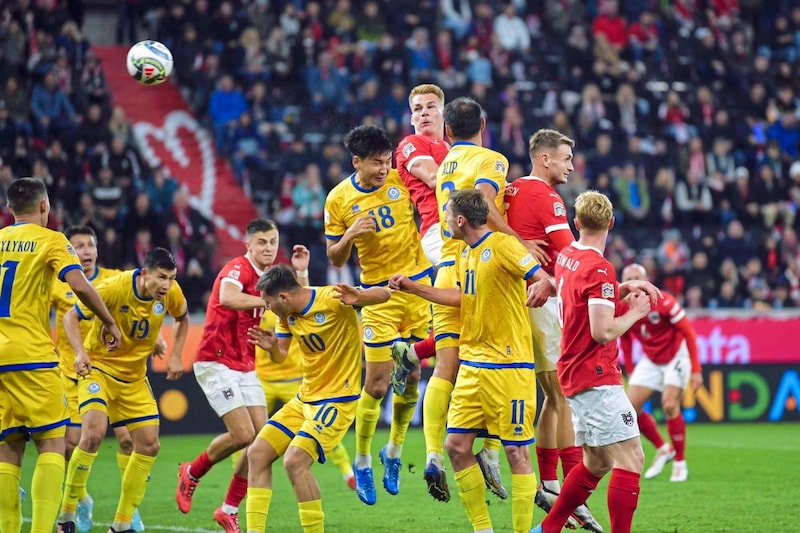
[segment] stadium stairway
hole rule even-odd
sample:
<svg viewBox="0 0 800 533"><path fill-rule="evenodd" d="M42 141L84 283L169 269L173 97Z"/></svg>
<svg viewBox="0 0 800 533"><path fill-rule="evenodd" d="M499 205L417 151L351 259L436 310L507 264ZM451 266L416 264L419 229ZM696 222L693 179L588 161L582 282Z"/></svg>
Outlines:
<svg viewBox="0 0 800 533"><path fill-rule="evenodd" d="M256 209L235 179L230 165L216 154L212 134L196 120L175 84L170 81L154 86L140 85L129 76L126 67L127 46L95 46L92 50L102 61L107 83L115 106L121 106L131 123L145 163L151 166L163 164L172 176L188 189L191 205L214 222L219 242L215 259L215 264L222 264L229 259L243 253L243 231L248 221L258 216Z"/></svg>

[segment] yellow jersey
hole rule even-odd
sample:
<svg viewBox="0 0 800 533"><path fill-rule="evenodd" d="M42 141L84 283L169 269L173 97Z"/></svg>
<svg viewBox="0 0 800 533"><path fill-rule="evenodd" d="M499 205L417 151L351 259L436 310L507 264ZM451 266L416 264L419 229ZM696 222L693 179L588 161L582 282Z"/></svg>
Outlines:
<svg viewBox="0 0 800 533"><path fill-rule="evenodd" d="M296 380L302 378L303 372L302 368L303 360L302 352L297 342L293 340L290 345L290 348L286 359L281 363L274 363L269 353L256 345L255 356L255 370L259 380L272 382ZM261 317L260 328L267 330L275 330L276 324L278 319L274 312L265 309Z"/></svg>
<svg viewBox="0 0 800 533"><path fill-rule="evenodd" d="M66 312L73 307L78 300L71 288L67 283L54 280L51 298L52 306L55 310L55 317L57 336L56 345L59 355L59 368L63 375L74 379L78 378L74 368L74 361L75 355L67 337L63 322L63 318ZM95 287L102 281L120 273L119 270L95 266L93 274L87 278ZM81 330L82 338L86 339L92 324L91 321L81 321Z"/></svg>
<svg viewBox="0 0 800 533"><path fill-rule="evenodd" d="M63 280L66 273L74 269L82 269L77 253L63 234L32 223L19 223L0 229L0 371L52 368L58 365L58 358L51 335L49 318L50 298L54 279Z"/></svg>
<svg viewBox="0 0 800 533"><path fill-rule="evenodd" d="M374 217L377 231L356 238L354 243L362 269L361 280L363 287L385 285L394 274L401 274L417 279L429 273L432 268L423 251L414 216L414 209L408 190L395 169L391 169L383 186L366 190L357 184L354 173L331 190L326 199L324 218L326 239L335 241L340 240L346 231L359 218L365 215Z"/></svg>
<svg viewBox="0 0 800 533"><path fill-rule="evenodd" d="M494 202L500 213L504 213L504 201L508 163L507 158L498 152L467 142L456 142L437 170L436 193L443 244L441 254L440 266L452 265L465 247L465 243L457 239L453 239L446 222L446 209L449 196L453 191L474 188L482 183L488 183L498 192Z"/></svg>
<svg viewBox="0 0 800 533"><path fill-rule="evenodd" d="M93 320L89 334L84 339L84 344L94 368L120 381L133 382L146 377L147 361L152 352L166 313L178 320L187 314L187 304L179 284L175 282L163 300L140 297L136 286L137 278L140 274L140 269L123 272L104 281L97 286L97 290L114 318L122 334L120 345L116 350L108 352L100 334L102 326L101 321ZM94 317L84 304L80 302L75 305L81 319L88 320Z"/></svg>
<svg viewBox="0 0 800 533"><path fill-rule="evenodd" d="M332 286L310 288L311 300L302 312L290 314L286 319L279 320L276 326L276 336L286 338L291 337L292 342L297 344L302 352L303 362L303 379L299 394L300 400L306 403L319 403L327 401L348 401L358 399L361 388L362 357L360 329L356 310L351 306L343 304L335 298Z"/></svg>
<svg viewBox="0 0 800 533"><path fill-rule="evenodd" d="M541 266L536 260L515 237L501 233L488 231L478 242L465 248L456 263L461 289L461 324L459 358L463 361L504 366L509 365L530 364L533 369L533 357L529 315L526 305L526 282ZM493 319L499 311L503 320Z"/></svg>

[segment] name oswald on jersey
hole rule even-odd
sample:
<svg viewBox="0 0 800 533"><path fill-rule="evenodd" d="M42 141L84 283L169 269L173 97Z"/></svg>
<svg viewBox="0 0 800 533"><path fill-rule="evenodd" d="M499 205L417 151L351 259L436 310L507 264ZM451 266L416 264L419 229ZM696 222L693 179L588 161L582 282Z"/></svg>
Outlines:
<svg viewBox="0 0 800 533"><path fill-rule="evenodd" d="M559 254L556 261L558 265L562 266L562 267L574 272L580 267L580 261L567 257L559 252Z"/></svg>

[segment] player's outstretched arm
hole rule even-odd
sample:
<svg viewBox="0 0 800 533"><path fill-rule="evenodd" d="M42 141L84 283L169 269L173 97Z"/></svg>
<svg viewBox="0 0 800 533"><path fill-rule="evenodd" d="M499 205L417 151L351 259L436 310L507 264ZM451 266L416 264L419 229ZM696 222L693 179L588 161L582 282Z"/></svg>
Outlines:
<svg viewBox="0 0 800 533"><path fill-rule="evenodd" d="M220 284L219 293L219 301L222 306L229 309L239 311L249 311L253 309L262 308L265 306L263 299L259 296L256 296L244 293L241 286L236 283L231 282L227 282L223 279Z"/></svg>
<svg viewBox="0 0 800 533"><path fill-rule="evenodd" d="M175 321L176 325L173 346L169 357L167 361L167 379L172 381L180 378L183 373L183 369L182 354L189 331L189 316L187 314Z"/></svg>
<svg viewBox="0 0 800 533"><path fill-rule="evenodd" d="M528 288L526 305L529 307L540 307L545 304L548 298L556 295L554 278L550 276L540 268L532 276L533 283Z"/></svg>
<svg viewBox="0 0 800 533"><path fill-rule="evenodd" d="M383 303L387 301L391 298L392 290L386 287L373 287L360 290L347 284L339 283L334 286L334 297L338 299L344 304L359 307Z"/></svg>
<svg viewBox="0 0 800 533"><path fill-rule="evenodd" d="M614 317L615 310L613 306L601 304L589 304L589 318L591 335L596 342L602 345L614 341L627 331L640 319L647 316L651 308L649 296L643 292L634 292L628 300L629 310L621 316Z"/></svg>
<svg viewBox="0 0 800 533"><path fill-rule="evenodd" d="M458 288L438 288L416 282L403 275L396 275L389 280L389 287L394 290L398 290L416 295L433 303L455 307L459 307L461 303L461 290Z"/></svg>
<svg viewBox="0 0 800 533"><path fill-rule="evenodd" d="M294 244L292 251L291 263L292 267L296 272L298 283L303 286L309 286L308 271L310 260L310 251L304 245Z"/></svg>
<svg viewBox="0 0 800 533"><path fill-rule="evenodd" d="M113 317L95 288L86 278L82 270L78 269L74 269L67 272L64 276L64 280L68 283L75 294L82 303L86 305L95 316L102 321L104 328L103 333L103 337L109 350L112 350L119 346L121 339L121 333Z"/></svg>
<svg viewBox="0 0 800 533"><path fill-rule="evenodd" d="M76 355L74 365L77 374L81 376L88 376L91 372L91 362L83 344L83 340L80 325L80 317L75 307L73 307L66 312L62 320L67 337L73 351Z"/></svg>

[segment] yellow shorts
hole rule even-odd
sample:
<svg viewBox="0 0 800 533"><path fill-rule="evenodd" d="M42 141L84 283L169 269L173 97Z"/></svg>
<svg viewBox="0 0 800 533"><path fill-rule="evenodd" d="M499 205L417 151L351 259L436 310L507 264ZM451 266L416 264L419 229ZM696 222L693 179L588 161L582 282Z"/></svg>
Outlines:
<svg viewBox="0 0 800 533"><path fill-rule="evenodd" d="M78 395L78 386L79 380L68 376L61 372L61 379L64 389L67 405L69 421L67 425L70 427L81 427L81 419L78 404L79 406Z"/></svg>
<svg viewBox="0 0 800 533"><path fill-rule="evenodd" d="M302 402L295 396L276 413L259 432L258 437L269 443L279 456L283 456L289 446L299 447L320 463L325 463L327 454L340 443L355 419L357 400L308 404Z"/></svg>
<svg viewBox="0 0 800 533"><path fill-rule="evenodd" d="M54 366L50 368L41 368L0 372L0 441L32 437L36 440L40 440L64 437L68 417L65 396L59 370Z"/></svg>
<svg viewBox="0 0 800 533"><path fill-rule="evenodd" d="M125 426L130 431L142 426L159 425L159 414L156 401L147 377L129 383L120 381L95 369L90 376L79 381L78 388L79 409L82 414L90 410L98 410L106 413L112 427Z"/></svg>
<svg viewBox="0 0 800 533"><path fill-rule="evenodd" d="M461 324L460 317L460 308L456 307L437 304L432 304L433 321L433 327L436 349L438 350L443 348L458 347L459 343L460 331ZM456 267L452 262L448 261L438 268L434 285L436 288L451 288L458 287L458 275Z"/></svg>
<svg viewBox="0 0 800 533"><path fill-rule="evenodd" d="M282 407L298 395L302 381L302 377L293 380L275 381L260 380L265 394L268 414L273 415L279 403Z"/></svg>
<svg viewBox="0 0 800 533"><path fill-rule="evenodd" d="M485 363L474 363L462 360L459 369L448 412L448 433L476 433L480 436L499 438L504 445L528 445L534 442L534 421L536 414L536 384L533 364L524 363L522 368L511 366L489 365Z"/></svg>
<svg viewBox="0 0 800 533"><path fill-rule="evenodd" d="M398 340L409 341L413 342L427 338L430 330L431 314L429 302L417 296L400 292L395 292L388 302L364 307L361 312L362 322L362 336L365 347L365 358L367 362L384 362L391 361L391 345ZM416 280L419 283L430 285L430 277L426 275Z"/></svg>

